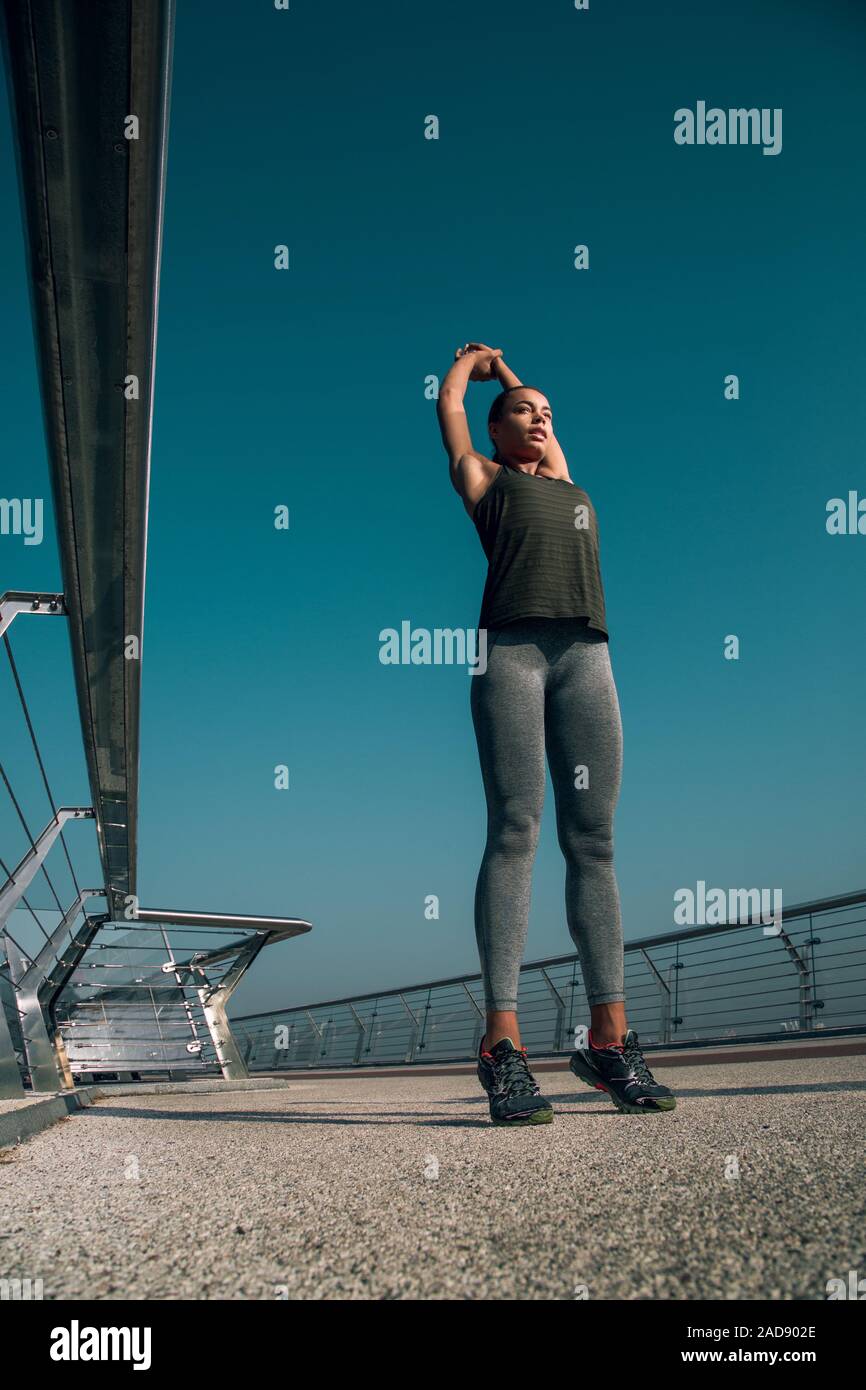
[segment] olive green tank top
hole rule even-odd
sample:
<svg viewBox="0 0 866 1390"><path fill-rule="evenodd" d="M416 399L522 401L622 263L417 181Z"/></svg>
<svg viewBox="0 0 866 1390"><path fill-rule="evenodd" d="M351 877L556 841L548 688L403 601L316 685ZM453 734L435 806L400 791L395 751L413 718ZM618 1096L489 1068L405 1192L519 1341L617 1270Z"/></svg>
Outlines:
<svg viewBox="0 0 866 1390"><path fill-rule="evenodd" d="M478 628L494 628L529 616L557 618L586 617L589 626L608 636L600 568L597 516L585 491L565 480L525 473L502 464L489 487L474 509L473 519L489 564Z"/></svg>

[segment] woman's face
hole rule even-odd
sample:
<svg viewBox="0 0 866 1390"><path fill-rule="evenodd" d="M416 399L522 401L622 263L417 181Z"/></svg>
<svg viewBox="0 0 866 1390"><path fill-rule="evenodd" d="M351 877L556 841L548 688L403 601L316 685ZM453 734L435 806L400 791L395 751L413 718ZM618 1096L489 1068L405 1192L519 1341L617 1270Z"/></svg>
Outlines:
<svg viewBox="0 0 866 1390"><path fill-rule="evenodd" d="M491 424L491 432L500 454L527 462L540 462L546 452L552 431L552 412L548 400L541 392L528 389L511 392L506 400L500 420Z"/></svg>

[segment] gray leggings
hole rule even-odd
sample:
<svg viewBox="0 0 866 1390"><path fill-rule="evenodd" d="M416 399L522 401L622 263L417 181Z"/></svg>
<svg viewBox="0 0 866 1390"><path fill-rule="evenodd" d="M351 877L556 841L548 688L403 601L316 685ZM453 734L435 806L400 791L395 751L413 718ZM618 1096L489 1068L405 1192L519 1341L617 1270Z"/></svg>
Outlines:
<svg viewBox="0 0 866 1390"><path fill-rule="evenodd" d="M471 704L488 812L487 841L475 891L475 926L488 1010L516 1010L519 972L527 933L532 873L545 791L545 748L554 789L559 843L566 861L565 905L568 928L578 953L589 1005L625 1000L623 939L618 891L613 863L613 818L620 785L622 761L622 728L607 639L580 619L529 618L487 631L487 671L471 677Z"/></svg>

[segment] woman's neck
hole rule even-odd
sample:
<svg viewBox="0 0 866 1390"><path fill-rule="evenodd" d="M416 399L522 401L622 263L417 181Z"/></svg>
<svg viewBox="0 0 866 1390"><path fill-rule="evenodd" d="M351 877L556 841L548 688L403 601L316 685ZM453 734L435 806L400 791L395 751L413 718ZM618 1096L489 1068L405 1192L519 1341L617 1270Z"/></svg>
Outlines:
<svg viewBox="0 0 866 1390"><path fill-rule="evenodd" d="M510 468L514 471L519 471L523 473L534 474L537 472L538 464L537 460L531 463L517 463L505 457L500 457L500 463Z"/></svg>

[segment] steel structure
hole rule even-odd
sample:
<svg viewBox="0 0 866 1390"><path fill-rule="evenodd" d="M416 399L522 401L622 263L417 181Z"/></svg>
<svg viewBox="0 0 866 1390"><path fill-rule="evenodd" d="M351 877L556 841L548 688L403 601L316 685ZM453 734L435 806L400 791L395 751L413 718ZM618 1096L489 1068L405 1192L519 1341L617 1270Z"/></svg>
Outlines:
<svg viewBox="0 0 866 1390"><path fill-rule="evenodd" d="M170 1077L214 1074L234 1079L248 1075L226 1016L226 1002L263 947L309 931L310 924L301 920L150 910L140 912L138 921L104 923L98 937L63 965L53 983L52 1023L74 1079L99 1080L113 1074L128 1081L167 1071Z"/></svg>
<svg viewBox="0 0 866 1390"><path fill-rule="evenodd" d="M0 772L31 846L0 882L0 1097L73 1085L78 1072L143 1066L166 1071L212 1068L229 1077L244 1071L225 1016L226 999L262 947L310 930L305 920L143 910L136 887L140 696L154 373L174 25L174 0L2 0L2 41L22 209L38 367L63 585L63 593L7 592L0 597L0 630L53 814L41 832L32 831L1 764ZM83 808L55 805L13 657L8 628L24 615L66 618L92 804ZM76 892L66 909L55 894L60 917L49 932L25 896L37 873L50 883L44 859L58 839L64 847ZM104 882L95 889L78 887L63 829L76 819L94 822ZM10 932L10 915L21 904L30 912L43 939L27 949ZM151 1004L130 1037L128 1004L147 997ZM184 935L194 928L209 934L205 950L189 951ZM101 1023L85 1046L83 1038L97 1000ZM181 1033L168 1029L169 1014L183 1018ZM88 913L87 903L99 896L101 911Z"/></svg>
<svg viewBox="0 0 866 1390"><path fill-rule="evenodd" d="M140 694L148 496L161 234L165 183L174 14L171 0L131 0L103 5L57 0L4 0L4 51L12 113L47 446L78 700L99 845L112 916L135 891Z"/></svg>

